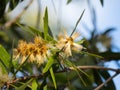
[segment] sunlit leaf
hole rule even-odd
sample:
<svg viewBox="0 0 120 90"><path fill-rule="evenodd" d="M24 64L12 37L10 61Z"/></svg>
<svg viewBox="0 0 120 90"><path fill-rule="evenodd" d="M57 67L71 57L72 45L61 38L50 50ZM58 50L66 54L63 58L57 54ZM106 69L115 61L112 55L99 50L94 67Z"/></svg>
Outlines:
<svg viewBox="0 0 120 90"><path fill-rule="evenodd" d="M37 90L38 85L35 79L32 81L32 90Z"/></svg>
<svg viewBox="0 0 120 90"><path fill-rule="evenodd" d="M43 68L43 73L45 73L49 70L52 65L53 65L54 61L53 57L52 56L48 58L48 61L44 69Z"/></svg>
<svg viewBox="0 0 120 90"><path fill-rule="evenodd" d="M50 69L50 73L52 78L55 89L57 89L57 86L54 73L53 70L52 66Z"/></svg>
<svg viewBox="0 0 120 90"><path fill-rule="evenodd" d="M4 67L5 70L5 67L7 72L9 68L10 56L7 51L6 51L2 45L0 45L0 59Z"/></svg>
<svg viewBox="0 0 120 90"><path fill-rule="evenodd" d="M45 10L44 21L44 39L46 40L47 39L48 31L48 13L47 6Z"/></svg>
<svg viewBox="0 0 120 90"><path fill-rule="evenodd" d="M8 73L8 72L5 66L0 62L0 69L2 70L1 73L4 73L2 74L7 73Z"/></svg>
<svg viewBox="0 0 120 90"><path fill-rule="evenodd" d="M25 89L28 85L31 81L32 83L33 78L31 79L19 87L18 87L14 90L25 90Z"/></svg>
<svg viewBox="0 0 120 90"><path fill-rule="evenodd" d="M43 90L47 90L47 85L45 85L43 89Z"/></svg>

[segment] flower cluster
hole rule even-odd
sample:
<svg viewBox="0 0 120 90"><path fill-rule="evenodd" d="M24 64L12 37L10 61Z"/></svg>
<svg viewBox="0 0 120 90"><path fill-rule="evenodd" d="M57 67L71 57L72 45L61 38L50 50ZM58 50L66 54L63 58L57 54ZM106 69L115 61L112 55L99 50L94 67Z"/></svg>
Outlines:
<svg viewBox="0 0 120 90"><path fill-rule="evenodd" d="M40 65L41 64L45 62L47 58L48 55L49 57L50 53L48 52L52 51L50 49L52 48L62 51L66 57L72 56L72 50L76 51L80 51L84 48L83 46L76 43L74 41L79 35L78 33L74 33L71 37L67 36L66 32L65 35L60 35L58 38L58 42L57 40L56 44L48 44L49 42L46 43L42 38L37 36L37 38L36 36L33 43L31 42L28 43L24 41L19 41L18 46L18 48L16 49L14 49L14 56L16 59L21 58L20 61L20 63L23 63L29 55L28 61L30 62L34 62Z"/></svg>
<svg viewBox="0 0 120 90"><path fill-rule="evenodd" d="M18 47L17 49L14 49L14 55L15 59L21 58L20 63L23 63L26 59L28 57L29 55L29 57L28 61L31 62L37 62L35 63L40 64L44 63L44 60L45 62L47 57L45 56L48 54L48 50L49 48L46 43L41 37L37 36L36 38L35 36L34 43L30 42L28 43L24 41L21 40L20 42L19 40Z"/></svg>

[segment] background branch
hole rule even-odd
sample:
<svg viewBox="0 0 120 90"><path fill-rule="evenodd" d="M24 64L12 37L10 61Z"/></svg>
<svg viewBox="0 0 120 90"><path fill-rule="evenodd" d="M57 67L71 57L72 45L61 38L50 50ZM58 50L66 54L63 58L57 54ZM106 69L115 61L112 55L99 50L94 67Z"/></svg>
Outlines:
<svg viewBox="0 0 120 90"><path fill-rule="evenodd" d="M103 59L109 61L114 60L120 60L120 52L116 53L117 52L105 52L97 54L105 58Z"/></svg>
<svg viewBox="0 0 120 90"><path fill-rule="evenodd" d="M119 74L117 73L114 74L114 75L108 78L105 82L101 84L96 88L93 90L99 90L106 84L110 81Z"/></svg>
<svg viewBox="0 0 120 90"><path fill-rule="evenodd" d="M30 0L30 1L26 7L25 6L21 13L17 16L16 15L16 19L15 17L14 19L9 21L4 24L4 27L9 27L13 24L21 17L31 4L33 1L34 0Z"/></svg>

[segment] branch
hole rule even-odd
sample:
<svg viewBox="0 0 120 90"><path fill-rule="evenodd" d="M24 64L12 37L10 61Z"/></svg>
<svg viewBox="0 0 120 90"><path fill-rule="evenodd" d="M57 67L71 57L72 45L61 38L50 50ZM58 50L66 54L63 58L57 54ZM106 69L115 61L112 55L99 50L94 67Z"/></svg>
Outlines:
<svg viewBox="0 0 120 90"><path fill-rule="evenodd" d="M7 82L4 84L7 86L11 86L11 84L13 84L19 81L22 81L33 78L39 78L40 79L44 77L46 75L44 74L38 74L40 75L36 75L26 76L14 79L13 81Z"/></svg>
<svg viewBox="0 0 120 90"><path fill-rule="evenodd" d="M107 67L97 66L78 66L75 68L84 70L91 69L104 70L110 70L116 72L118 75L120 73L120 69L106 68ZM47 74L48 76L48 73L44 73L44 74L35 75L20 77L22 78L17 78L10 82L7 82L6 85L9 85L15 83L19 81L26 80L32 78L39 78L40 79L46 76ZM76 69L73 67L69 67L67 68L66 68L60 71L54 72L55 73L60 73L70 71L72 71ZM115 77L115 76L114 75L114 77Z"/></svg>
<svg viewBox="0 0 120 90"><path fill-rule="evenodd" d="M21 17L31 4L33 1L34 0L30 0L30 1L26 7L24 7L23 11L17 16L12 20L9 21L5 23L3 27L2 28L2 29L5 28L9 27L13 24Z"/></svg>
<svg viewBox="0 0 120 90"><path fill-rule="evenodd" d="M103 59L109 61L112 60L120 60L120 52L116 53L117 52L105 52L97 54L105 58Z"/></svg>
<svg viewBox="0 0 120 90"><path fill-rule="evenodd" d="M96 88L93 90L99 90L106 84L119 74L120 73L115 73L113 76L108 78L105 82L101 84Z"/></svg>

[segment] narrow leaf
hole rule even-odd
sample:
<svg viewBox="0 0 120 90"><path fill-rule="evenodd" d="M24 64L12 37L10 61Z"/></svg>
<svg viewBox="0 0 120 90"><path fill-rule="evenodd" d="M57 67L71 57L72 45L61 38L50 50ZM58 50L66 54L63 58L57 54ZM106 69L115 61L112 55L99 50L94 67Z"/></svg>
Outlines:
<svg viewBox="0 0 120 90"><path fill-rule="evenodd" d="M50 73L52 78L55 89L57 89L57 86L54 73L53 70L52 66L50 69Z"/></svg>
<svg viewBox="0 0 120 90"><path fill-rule="evenodd" d="M86 84L81 76L80 77L79 71L88 77L88 75L80 69L76 69L78 68L72 63L68 60L63 61L66 62L64 63L70 67L73 67L75 71L79 77L84 86L86 86Z"/></svg>
<svg viewBox="0 0 120 90"><path fill-rule="evenodd" d="M105 31L102 35L106 35L110 33L110 32L115 30L117 29L112 27L110 28L109 28L106 30Z"/></svg>
<svg viewBox="0 0 120 90"><path fill-rule="evenodd" d="M38 85L35 79L32 81L32 90L37 90Z"/></svg>
<svg viewBox="0 0 120 90"><path fill-rule="evenodd" d="M18 23L16 23L21 29L29 33L34 36L35 33L30 31L30 30L27 29L29 28L26 28L20 24Z"/></svg>
<svg viewBox="0 0 120 90"><path fill-rule="evenodd" d="M0 59L5 68L8 69L9 69L10 56L7 51L6 51L2 45L0 45ZM6 70L6 71L7 71L8 70Z"/></svg>
<svg viewBox="0 0 120 90"><path fill-rule="evenodd" d="M103 6L104 5L103 0L100 0L101 5Z"/></svg>
<svg viewBox="0 0 120 90"><path fill-rule="evenodd" d="M33 79L34 78L31 79L19 87L18 87L14 90L25 90L25 89L28 85Z"/></svg>
<svg viewBox="0 0 120 90"><path fill-rule="evenodd" d="M67 4L71 3L72 0L67 0Z"/></svg>
<svg viewBox="0 0 120 90"><path fill-rule="evenodd" d="M46 84L43 88L43 90L47 90L47 86Z"/></svg>
<svg viewBox="0 0 120 90"><path fill-rule="evenodd" d="M47 39L48 31L48 13L47 6L45 10L44 21L44 39L46 40Z"/></svg>
<svg viewBox="0 0 120 90"><path fill-rule="evenodd" d="M19 66L14 74L15 77L16 74L27 61L29 59L30 55L28 55L23 63L20 65Z"/></svg>
<svg viewBox="0 0 120 90"><path fill-rule="evenodd" d="M86 52L81 51L80 53L89 55L90 56L96 57L99 58L103 58L103 57L92 53Z"/></svg>
<svg viewBox="0 0 120 90"><path fill-rule="evenodd" d="M0 63L0 67L1 73L5 73L3 74L7 73L7 69L5 67L2 63Z"/></svg>
<svg viewBox="0 0 120 90"><path fill-rule="evenodd" d="M72 32L70 36L71 37L75 31L83 15L85 11L85 9L84 9L81 15L76 23L75 27Z"/></svg>
<svg viewBox="0 0 120 90"><path fill-rule="evenodd" d="M41 31L33 27L29 26L27 27L30 29L36 36L36 34L41 36L42 37L43 37L43 33L41 32L39 32Z"/></svg>
<svg viewBox="0 0 120 90"><path fill-rule="evenodd" d="M45 73L49 70L52 65L54 61L54 60L52 56L48 58L48 61L44 69L43 68L43 73Z"/></svg>

